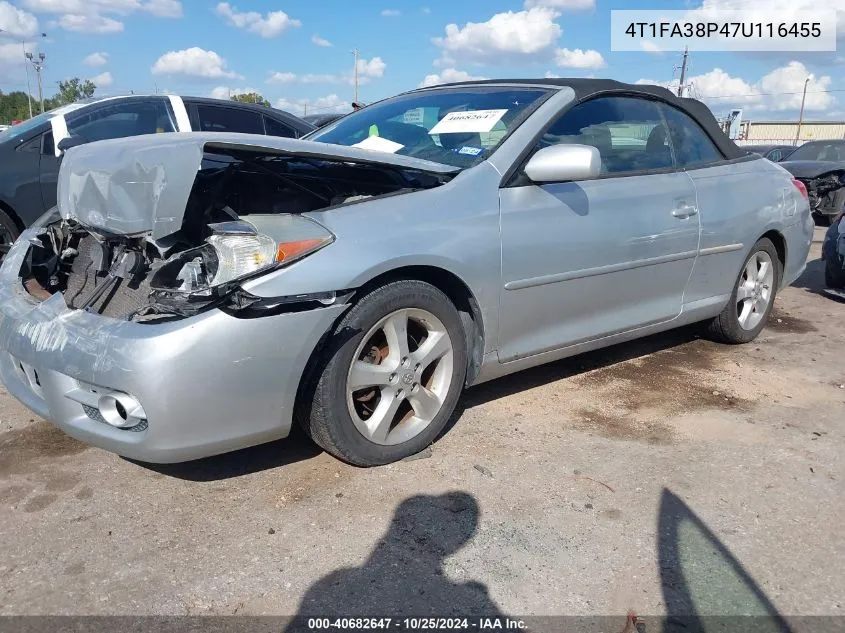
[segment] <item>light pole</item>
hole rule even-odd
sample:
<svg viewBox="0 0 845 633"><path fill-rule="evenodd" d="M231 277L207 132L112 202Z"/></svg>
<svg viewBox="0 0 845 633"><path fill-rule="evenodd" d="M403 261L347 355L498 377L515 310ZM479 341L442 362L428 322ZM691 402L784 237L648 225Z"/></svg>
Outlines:
<svg viewBox="0 0 845 633"><path fill-rule="evenodd" d="M354 88L354 98L353 102L356 103L358 102L358 69L359 51L357 48L352 51L354 58L353 80Z"/></svg>
<svg viewBox="0 0 845 633"><path fill-rule="evenodd" d="M21 40L22 51L24 58L24 65L27 87L27 96L28 102L29 118L32 118L33 114L32 109L32 104L31 87L29 79L28 68L26 53L25 41ZM0 33L10 33L4 29L0 28ZM42 37L46 37L46 34L42 33Z"/></svg>
<svg viewBox="0 0 845 633"><path fill-rule="evenodd" d="M33 65L36 71L38 83L38 89L41 113L45 113L44 104L41 73L46 56L43 52L36 55L27 51L26 57Z"/></svg>
<svg viewBox="0 0 845 633"><path fill-rule="evenodd" d="M797 146L800 138L801 129L803 121L803 118L807 89L809 82L813 77L812 73L805 79L802 98L801 106L799 116L795 141L794 145Z"/></svg>

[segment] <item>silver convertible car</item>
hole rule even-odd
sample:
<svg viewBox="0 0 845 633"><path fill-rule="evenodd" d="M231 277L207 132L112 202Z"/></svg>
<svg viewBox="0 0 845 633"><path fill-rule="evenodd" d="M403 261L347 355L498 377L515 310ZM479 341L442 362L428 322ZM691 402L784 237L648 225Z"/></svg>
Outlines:
<svg viewBox="0 0 845 633"><path fill-rule="evenodd" d="M67 152L59 174L58 206L21 235L6 257L0 272L0 375L11 394L75 438L140 461L169 462L198 458L285 437L296 420L325 451L356 465L380 465L418 452L436 439L451 417L464 387L574 354L695 322L707 321L712 335L731 344L752 341L764 327L779 289L794 281L804 268L813 230L805 187L778 165L738 149L721 131L706 106L658 87L583 79L473 82L412 91L368 106L300 140L214 133L147 136L82 145Z"/></svg>

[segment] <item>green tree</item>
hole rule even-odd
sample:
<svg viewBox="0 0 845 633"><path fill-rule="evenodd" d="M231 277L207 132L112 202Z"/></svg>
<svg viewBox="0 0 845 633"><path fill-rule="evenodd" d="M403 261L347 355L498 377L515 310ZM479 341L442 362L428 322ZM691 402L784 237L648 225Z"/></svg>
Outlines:
<svg viewBox="0 0 845 633"><path fill-rule="evenodd" d="M92 97L96 89L96 85L92 81L88 80L81 81L77 76L73 78L59 82L59 92L55 99L61 104L68 104L73 103L82 99Z"/></svg>
<svg viewBox="0 0 845 633"><path fill-rule="evenodd" d="M250 103L262 105L269 107L271 105L269 100L268 100L258 93L254 92L249 93L235 94L230 97L232 101L244 103Z"/></svg>
<svg viewBox="0 0 845 633"><path fill-rule="evenodd" d="M16 120L24 120L29 118L29 104L26 93L22 91L16 91L4 94L0 90L0 124L5 124L7 125ZM38 112L38 104L36 99L33 99L33 114Z"/></svg>

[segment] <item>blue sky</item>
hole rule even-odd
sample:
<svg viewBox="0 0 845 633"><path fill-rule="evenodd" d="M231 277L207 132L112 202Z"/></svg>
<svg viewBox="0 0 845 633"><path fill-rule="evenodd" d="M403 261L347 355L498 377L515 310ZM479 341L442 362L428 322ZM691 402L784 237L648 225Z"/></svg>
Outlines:
<svg viewBox="0 0 845 633"><path fill-rule="evenodd" d="M226 1L185 0L0 0L0 90L26 89L21 43L46 53L45 81L48 94L55 91L55 81L72 76L95 78L101 94L166 91L178 94L224 95L249 89L259 91L274 104L301 115L304 105L312 112L345 108L352 99L353 48L359 48L360 100L371 101L417 86L468 77L595 76L631 81L677 82L680 53L610 52L610 9L688 9L700 7L788 8L800 16L806 8L835 8L839 0L642 0L635 4L627 0L359 0L355 2L239 0ZM795 54L693 53L689 71L691 93L707 102L718 116L733 107L745 107L747 116L758 120L796 118L805 78L813 74L808 89L806 119L845 118L845 23L839 12L840 52Z"/></svg>

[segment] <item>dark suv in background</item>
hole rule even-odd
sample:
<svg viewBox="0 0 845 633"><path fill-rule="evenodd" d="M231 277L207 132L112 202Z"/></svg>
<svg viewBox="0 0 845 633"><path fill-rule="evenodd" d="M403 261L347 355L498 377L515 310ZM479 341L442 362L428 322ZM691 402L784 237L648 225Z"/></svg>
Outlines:
<svg viewBox="0 0 845 633"><path fill-rule="evenodd" d="M224 100L166 95L132 96L96 98L67 105L42 114L0 132L0 258L23 229L56 204L57 175L63 152L71 146L102 140L157 133L201 131L237 132L298 138L315 129L313 125L286 112L267 107Z"/></svg>

